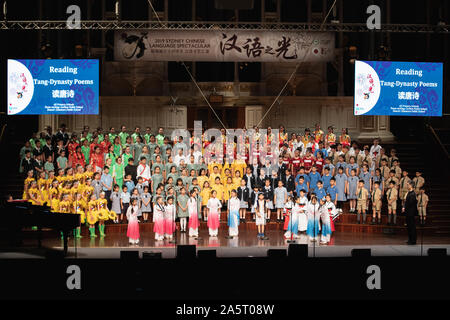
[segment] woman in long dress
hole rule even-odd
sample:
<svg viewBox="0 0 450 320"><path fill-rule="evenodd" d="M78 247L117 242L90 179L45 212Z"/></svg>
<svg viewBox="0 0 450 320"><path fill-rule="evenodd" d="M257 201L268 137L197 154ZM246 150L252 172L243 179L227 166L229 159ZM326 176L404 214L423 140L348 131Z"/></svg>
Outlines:
<svg viewBox="0 0 450 320"><path fill-rule="evenodd" d="M165 228L164 227L164 218L165 208L162 196L158 196L156 200L156 205L155 203L153 219L154 224L155 240L159 240L160 241L164 239Z"/></svg>
<svg viewBox="0 0 450 320"><path fill-rule="evenodd" d="M320 244L328 244L330 241L331 236L332 232L331 223L331 217L330 213L331 207L328 203L329 201L334 207L334 205L331 201L331 196L327 194L326 201L322 200L320 201L321 205L319 209L321 223L322 223L321 237ZM336 210L335 207L334 210Z"/></svg>
<svg viewBox="0 0 450 320"><path fill-rule="evenodd" d="M173 234L175 231L176 226L174 218L175 218L176 211L174 203L174 196L169 196L167 199L167 205L165 206L164 219L164 237L169 240L172 240L173 236Z"/></svg>
<svg viewBox="0 0 450 320"><path fill-rule="evenodd" d="M306 207L306 213L308 218L307 233L308 236L311 241L317 241L318 234L320 229L320 221L319 204L316 196L312 196L310 201Z"/></svg>
<svg viewBox="0 0 450 320"><path fill-rule="evenodd" d="M336 208L334 204L331 200L331 196L328 194L327 193L325 205L324 204L328 211L330 218L330 227L332 232L336 231L335 230L335 228L333 218L336 214L337 212Z"/></svg>
<svg viewBox="0 0 450 320"><path fill-rule="evenodd" d="M303 191L300 191L300 196L297 205L299 207L298 212L298 230L299 232L303 232L307 231L308 225L308 218L306 212L306 207L308 203L308 199Z"/></svg>
<svg viewBox="0 0 450 320"><path fill-rule="evenodd" d="M196 195L196 189L192 189L194 190L191 190L189 199L187 203L187 209L189 216L189 225L188 223L189 231L189 237L198 237L199 220L198 217L198 205Z"/></svg>
<svg viewBox="0 0 450 320"><path fill-rule="evenodd" d="M229 237L233 238L238 236L238 229L240 218L240 214L239 214L241 203L241 202L237 196L237 192L234 188L232 191L231 189L231 196L229 200L228 201L228 219L229 233Z"/></svg>
<svg viewBox="0 0 450 320"><path fill-rule="evenodd" d="M284 235L285 239L288 239L292 237L297 238L298 238L298 224L300 209L299 202L300 204L300 198L295 198L295 203L291 211L291 213L289 217L289 221L287 230Z"/></svg>
<svg viewBox="0 0 450 320"><path fill-rule="evenodd" d="M130 244L138 244L140 236L139 231L138 215L139 209L137 199L133 199L131 204L132 205L128 207L126 215L128 222L127 235Z"/></svg>
<svg viewBox="0 0 450 320"><path fill-rule="evenodd" d="M209 199L207 204L208 212L208 218L207 225L209 229L209 235L212 237L216 237L218 234L219 222L219 218L220 210L222 206L221 202L216 198L217 194L217 190L213 190L211 194L211 198Z"/></svg>

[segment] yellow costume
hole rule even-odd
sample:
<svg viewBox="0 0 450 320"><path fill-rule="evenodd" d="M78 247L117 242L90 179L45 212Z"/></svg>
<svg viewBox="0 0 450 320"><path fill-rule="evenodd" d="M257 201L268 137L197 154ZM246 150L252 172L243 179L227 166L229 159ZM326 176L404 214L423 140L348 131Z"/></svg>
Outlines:
<svg viewBox="0 0 450 320"><path fill-rule="evenodd" d="M224 188L222 184L212 184L211 188L213 188L211 189L217 192L216 198L222 201L224 194Z"/></svg>
<svg viewBox="0 0 450 320"><path fill-rule="evenodd" d="M32 181L36 181L35 180L34 178L26 178L24 181L24 187L23 198L24 200L28 199L28 196L27 191L26 191L29 185Z"/></svg>
<svg viewBox="0 0 450 320"><path fill-rule="evenodd" d="M71 213L71 202L67 200L64 200L59 202L59 212L64 213Z"/></svg>
<svg viewBox="0 0 450 320"><path fill-rule="evenodd" d="M200 195L202 199L202 205L205 206L207 205L208 201L210 198L212 190L211 187L209 187L201 190Z"/></svg>
<svg viewBox="0 0 450 320"><path fill-rule="evenodd" d="M36 188L29 188L28 191L28 201L32 203L34 205L41 205L41 203L39 203L40 195L40 193L38 189Z"/></svg>
<svg viewBox="0 0 450 320"><path fill-rule="evenodd" d="M107 207L107 200L105 199L100 199L96 202L98 202L98 219L101 220L105 221L109 219L109 213L110 213Z"/></svg>
<svg viewBox="0 0 450 320"><path fill-rule="evenodd" d="M80 214L80 219L81 223L85 223L85 218L86 218L84 210L86 206L86 205L83 199L76 201L73 202L73 213L76 214Z"/></svg>
<svg viewBox="0 0 450 320"><path fill-rule="evenodd" d="M97 215L98 217L98 207L97 200L90 200L88 204L88 210L86 220L90 225L94 225L98 220Z"/></svg>

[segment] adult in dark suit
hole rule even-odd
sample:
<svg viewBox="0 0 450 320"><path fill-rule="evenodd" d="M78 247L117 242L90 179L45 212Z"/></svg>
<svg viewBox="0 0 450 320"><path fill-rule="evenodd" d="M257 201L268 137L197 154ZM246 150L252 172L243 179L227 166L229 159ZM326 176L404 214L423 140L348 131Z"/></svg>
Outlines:
<svg viewBox="0 0 450 320"><path fill-rule="evenodd" d="M406 216L406 221L408 233L408 238L407 245L415 245L417 237L415 221L415 217L418 213L417 208L417 200L416 195L414 191L414 185L411 180L408 184L408 190L402 210Z"/></svg>

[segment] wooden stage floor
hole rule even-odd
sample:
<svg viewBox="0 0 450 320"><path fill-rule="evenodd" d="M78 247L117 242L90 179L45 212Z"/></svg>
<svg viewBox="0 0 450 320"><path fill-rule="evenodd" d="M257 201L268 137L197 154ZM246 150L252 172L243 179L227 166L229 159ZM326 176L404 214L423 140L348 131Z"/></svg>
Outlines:
<svg viewBox="0 0 450 320"><path fill-rule="evenodd" d="M289 244L284 238L282 228L270 228L266 233L268 240L261 240L256 237L256 230L241 224L239 236L233 239L227 239L228 231L225 226L221 226L218 237L209 237L207 229L203 227L199 230L200 239L190 238L187 233L181 233L177 230L176 244L170 243L166 240L156 242L148 224L141 224L141 237L139 245L130 245L126 236L126 225L110 225L106 225L106 237L90 238L83 226L83 238L79 239L69 238L69 257L88 258L119 258L121 250L137 250L141 252L161 252L163 258L173 258L176 254L176 245L196 245L198 250L212 249L216 251L218 257L232 257L267 256L267 249L287 249ZM427 255L426 250L433 247L446 248L450 253L450 237L431 235L418 229L417 245L413 246L406 245L407 235L402 231L395 234L352 232L336 232L332 235L331 242L326 245L322 245L317 242L311 242L303 232L295 243L308 245L309 256L324 257L350 256L352 248L372 248L372 255L384 256ZM28 257L27 252L33 257L33 248L37 246L37 239L29 232L22 249L15 252L13 248L0 250L0 258ZM64 243L56 232L44 232L42 243L43 248L61 249Z"/></svg>

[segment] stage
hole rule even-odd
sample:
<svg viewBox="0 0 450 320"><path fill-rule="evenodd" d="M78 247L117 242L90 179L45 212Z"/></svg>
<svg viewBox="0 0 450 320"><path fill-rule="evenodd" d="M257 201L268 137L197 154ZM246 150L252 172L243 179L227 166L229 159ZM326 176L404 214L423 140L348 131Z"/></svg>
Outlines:
<svg viewBox="0 0 450 320"><path fill-rule="evenodd" d="M161 241L155 241L153 232L142 231L139 245L129 244L126 235L126 225L108 225L106 229L106 238L90 238L84 231L81 239L69 238L68 258L96 259L115 259L120 257L120 251L131 250L139 251L141 257L143 252L160 252L163 258L174 258L176 254L176 245L196 245L198 250L216 250L217 257L266 257L268 249L287 249L289 244L284 238L282 230L270 230L266 233L269 238L268 240L261 240L256 237L256 231L241 225L239 237L231 239L225 238L228 234L226 228L221 227L218 237L209 237L208 233L206 228L200 228L198 239L189 237L187 233L181 233L177 231L176 243L171 243L167 240ZM427 255L428 248L446 248L450 253L450 237L426 234L419 229L418 234L417 245L406 245L407 236L401 232L394 234L370 233L338 232L334 233L329 244L323 245L318 242L309 241L305 234L301 233L294 243L301 244L308 244L308 257L350 257L352 249L371 248L373 256L416 256ZM47 249L53 249L62 250L63 242L57 233L49 231L43 231L42 248L38 249L36 237L32 236L33 231L29 231L21 248L4 248L0 252L0 258L35 258L44 257ZM149 229L145 224L141 224L146 227L140 229Z"/></svg>

